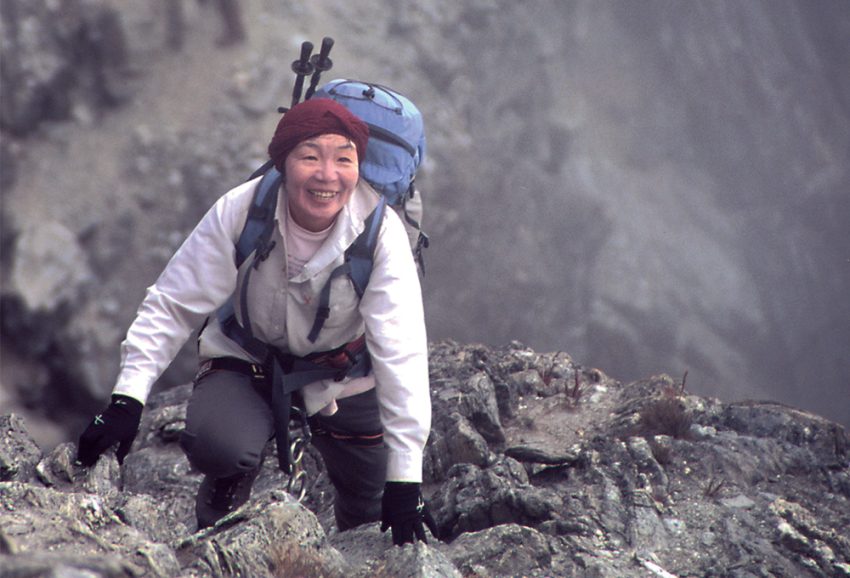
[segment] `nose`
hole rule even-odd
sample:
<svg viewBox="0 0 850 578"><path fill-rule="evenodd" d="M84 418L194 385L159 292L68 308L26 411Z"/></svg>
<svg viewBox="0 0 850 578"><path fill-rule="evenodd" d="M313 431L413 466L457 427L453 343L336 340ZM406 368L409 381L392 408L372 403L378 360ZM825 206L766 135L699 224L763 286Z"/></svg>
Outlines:
<svg viewBox="0 0 850 578"><path fill-rule="evenodd" d="M322 161L319 165L316 175L320 180L325 181L331 181L335 180L337 175L337 171L336 167L334 163L331 159L327 159Z"/></svg>

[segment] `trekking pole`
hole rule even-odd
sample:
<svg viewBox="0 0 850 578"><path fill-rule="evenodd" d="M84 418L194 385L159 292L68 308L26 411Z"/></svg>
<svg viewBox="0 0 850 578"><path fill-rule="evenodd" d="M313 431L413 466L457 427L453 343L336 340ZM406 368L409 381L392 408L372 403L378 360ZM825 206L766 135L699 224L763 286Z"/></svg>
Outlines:
<svg viewBox="0 0 850 578"><path fill-rule="evenodd" d="M304 100L309 100L314 93L318 85L320 77L322 73L331 69L333 65L332 61L328 56L334 44L334 40L329 37L324 37L320 53L312 56L311 61L315 71L312 76L310 85L306 93Z"/></svg>
<svg viewBox="0 0 850 578"><path fill-rule="evenodd" d="M292 107L298 104L302 94L304 77L313 73L313 66L310 62L310 58L313 48L313 43L306 41L302 43L300 59L292 62L292 70L297 74L291 105Z"/></svg>

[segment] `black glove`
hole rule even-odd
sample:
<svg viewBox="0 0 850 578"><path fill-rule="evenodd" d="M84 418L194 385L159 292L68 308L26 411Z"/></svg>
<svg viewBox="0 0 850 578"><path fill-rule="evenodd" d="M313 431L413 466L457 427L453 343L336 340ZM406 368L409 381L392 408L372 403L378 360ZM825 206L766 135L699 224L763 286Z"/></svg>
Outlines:
<svg viewBox="0 0 850 578"><path fill-rule="evenodd" d="M401 545L414 542L414 537L427 544L423 522L427 525L432 534L436 537L438 533L436 524L421 495L419 483L405 482L386 482L382 500L381 531L384 532L391 527L394 545Z"/></svg>
<svg viewBox="0 0 850 578"><path fill-rule="evenodd" d="M113 394L111 403L104 412L96 416L80 437L78 447L77 461L85 467L89 467L95 464L101 454L115 443L120 443L116 455L120 465L129 451L137 434L144 404L131 397L117 394Z"/></svg>

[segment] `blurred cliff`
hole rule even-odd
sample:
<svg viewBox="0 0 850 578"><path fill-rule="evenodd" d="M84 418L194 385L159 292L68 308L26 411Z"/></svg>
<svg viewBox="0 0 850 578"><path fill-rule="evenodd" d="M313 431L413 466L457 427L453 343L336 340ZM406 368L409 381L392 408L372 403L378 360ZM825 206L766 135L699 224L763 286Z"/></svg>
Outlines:
<svg viewBox="0 0 850 578"><path fill-rule="evenodd" d="M169 48L169 16L160 2L2 0L2 334L1 413L23 412L32 435L47 447L74 435L109 395L118 367L118 346L147 287L211 203L260 164L280 106L288 104L293 78L289 67L302 41L334 37L334 67L324 78L351 77L378 81L411 96L427 117L428 159L418 178L426 200L425 230L431 235L424 289L430 336L500 346L516 339L539 351L561 351L624 382L662 372L687 377L689 391L728 400L772 398L850 425L850 52L850 4L842 0L601 3L587 0L514 2L486 0L372 3L367 7L321 1L242 0L247 41L223 50L215 45L222 23L208 5L185 2L180 51ZM191 342L158 386L162 389L190 380L194 362Z"/></svg>

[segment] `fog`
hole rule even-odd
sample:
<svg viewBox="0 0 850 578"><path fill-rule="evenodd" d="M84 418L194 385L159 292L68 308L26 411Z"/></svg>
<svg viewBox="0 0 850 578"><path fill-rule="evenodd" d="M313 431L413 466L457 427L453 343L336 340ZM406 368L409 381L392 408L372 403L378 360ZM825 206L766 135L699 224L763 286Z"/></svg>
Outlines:
<svg viewBox="0 0 850 578"><path fill-rule="evenodd" d="M703 2L684 5L657 2L634 4L574 4L530 11L533 25L515 25L506 42L495 45L491 33L470 34L460 46L469 72L452 79L446 90L464 100L470 162L457 161L458 150L430 149L439 160L428 181L437 213L429 224L435 231L425 291L431 337L503 345L515 339L539 351L562 351L625 382L665 372L679 379L686 373L689 390L726 399L769 399L807 409L850 425L850 66L850 4L839 2Z"/></svg>

